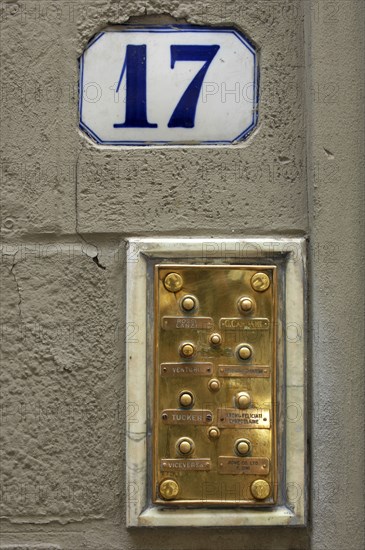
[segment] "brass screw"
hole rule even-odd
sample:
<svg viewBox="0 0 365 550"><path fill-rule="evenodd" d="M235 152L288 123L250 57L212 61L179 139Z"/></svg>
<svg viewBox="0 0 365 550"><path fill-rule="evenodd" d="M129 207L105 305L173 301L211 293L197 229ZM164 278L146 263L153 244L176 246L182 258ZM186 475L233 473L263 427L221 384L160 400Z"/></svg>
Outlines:
<svg viewBox="0 0 365 550"><path fill-rule="evenodd" d="M171 479L165 479L160 483L159 490L161 497L166 500L173 500L178 494L179 490L179 486L177 482L175 480Z"/></svg>
<svg viewBox="0 0 365 550"><path fill-rule="evenodd" d="M254 290L258 292L263 292L267 290L269 288L270 284L270 280L267 274L266 274L262 272L257 272L252 276L251 281L251 285Z"/></svg>
<svg viewBox="0 0 365 550"><path fill-rule="evenodd" d="M195 350L194 345L190 343L185 343L187 344L183 344L180 349L180 352L183 357L189 358L193 356L195 352Z"/></svg>
<svg viewBox="0 0 365 550"><path fill-rule="evenodd" d="M182 289L183 284L183 280L181 276L177 273L172 272L174 273L170 273L165 277L164 281L164 285L167 290L171 292L177 292Z"/></svg>
<svg viewBox="0 0 365 550"><path fill-rule="evenodd" d="M251 485L250 489L252 494L255 499L259 500L263 500L267 498L269 496L270 492L270 487L269 483L265 480L260 479L256 479Z"/></svg>

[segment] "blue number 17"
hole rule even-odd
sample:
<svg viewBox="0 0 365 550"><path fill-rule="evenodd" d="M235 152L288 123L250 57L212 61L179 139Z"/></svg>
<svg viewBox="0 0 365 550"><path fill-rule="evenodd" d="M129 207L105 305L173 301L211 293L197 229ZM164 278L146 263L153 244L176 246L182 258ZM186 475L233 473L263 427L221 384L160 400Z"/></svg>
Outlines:
<svg viewBox="0 0 365 550"><path fill-rule="evenodd" d="M146 64L147 50L146 45L127 45L126 55L116 92L118 92L124 75L126 73L126 107L125 122L113 124L115 128L154 128L158 125L147 121L147 101ZM168 128L193 128L195 123L195 116L199 95L205 75L214 57L219 49L220 45L171 45L171 69L175 68L175 61L206 61L184 92L174 110L168 123Z"/></svg>

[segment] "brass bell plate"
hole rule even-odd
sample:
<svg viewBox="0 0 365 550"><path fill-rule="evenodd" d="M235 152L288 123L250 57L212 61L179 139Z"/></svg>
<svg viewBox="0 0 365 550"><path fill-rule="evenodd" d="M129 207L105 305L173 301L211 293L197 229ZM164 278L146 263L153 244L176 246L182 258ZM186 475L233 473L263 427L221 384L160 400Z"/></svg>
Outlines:
<svg viewBox="0 0 365 550"><path fill-rule="evenodd" d="M152 501L158 505L199 507L212 506L250 507L271 506L276 503L278 479L277 454L277 423L275 407L277 391L276 372L277 270L275 265L208 265L160 264L155 266L154 279L154 372L152 476ZM178 453L177 442L183 438L193 441L193 451L185 457ZM249 452L243 457L237 456L234 443L239 439L249 440ZM247 408L238 408L236 396L241 392L248 392L251 401ZM189 392L193 397L192 407L182 406L179 399L183 392ZM253 489L257 480L266 482L265 492L259 493ZM193 354L186 358L180 351L185 345L192 346ZM166 483L175 483L179 490L166 492ZM253 301L247 312L242 307L242 299ZM248 346L252 354L239 354L242 345ZM209 436L212 425L216 427L217 437ZM191 310L186 310L186 295L193 306ZM211 380L219 380L212 385Z"/></svg>

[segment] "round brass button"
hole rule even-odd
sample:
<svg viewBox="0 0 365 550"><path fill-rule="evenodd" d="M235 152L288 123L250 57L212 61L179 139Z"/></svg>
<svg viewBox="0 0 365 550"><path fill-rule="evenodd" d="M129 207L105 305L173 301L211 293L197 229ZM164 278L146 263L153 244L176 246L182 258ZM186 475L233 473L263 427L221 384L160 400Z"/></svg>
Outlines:
<svg viewBox="0 0 365 550"><path fill-rule="evenodd" d="M251 493L254 498L258 500L263 500L267 498L270 494L270 486L268 482L266 480L258 479L253 482L250 487Z"/></svg>
<svg viewBox="0 0 365 550"><path fill-rule="evenodd" d="M159 487L159 491L162 498L166 500L170 500L175 499L179 492L179 486L177 482L175 480L171 479L164 479L166 480L162 480Z"/></svg>
<svg viewBox="0 0 365 550"><path fill-rule="evenodd" d="M213 426L208 429L208 435L210 439L218 439L220 436L220 431L218 427L214 426Z"/></svg>
<svg viewBox="0 0 365 550"><path fill-rule="evenodd" d="M192 448L190 442L186 441L184 441L180 443L179 448L180 452L184 454L187 454L191 452Z"/></svg>
<svg viewBox="0 0 365 550"><path fill-rule="evenodd" d="M246 360L251 357L252 353L252 352L251 348L247 345L241 345L238 349L238 355L240 359L245 360Z"/></svg>
<svg viewBox="0 0 365 550"><path fill-rule="evenodd" d="M193 356L195 352L195 350L194 345L190 343L185 343L187 344L183 344L180 349L180 352L182 356L188 358Z"/></svg>
<svg viewBox="0 0 365 550"><path fill-rule="evenodd" d="M196 306L196 301L194 297L190 296L186 296L182 299L181 304L181 306L183 310L188 311L192 311Z"/></svg>
<svg viewBox="0 0 365 550"><path fill-rule="evenodd" d="M193 400L193 395L189 392L182 392L179 397L179 402L181 406L185 407L189 407L193 404L194 398Z"/></svg>
<svg viewBox="0 0 365 550"><path fill-rule="evenodd" d="M240 311L244 313L248 313L248 312L252 311L253 307L253 303L251 299L247 297L243 297L239 299L238 306Z"/></svg>
<svg viewBox="0 0 365 550"><path fill-rule="evenodd" d="M246 455L250 450L250 443L248 440L244 439L240 439L235 442L235 449L236 453L242 456Z"/></svg>
<svg viewBox="0 0 365 550"><path fill-rule="evenodd" d="M215 392L219 391L219 390L221 386L220 381L217 379L210 379L208 383L208 387L210 391Z"/></svg>
<svg viewBox="0 0 365 550"><path fill-rule="evenodd" d="M176 448L178 452L182 455L186 456L191 454L193 452L194 448L194 444L193 440L187 437L184 437L179 439L176 443Z"/></svg>
<svg viewBox="0 0 365 550"><path fill-rule="evenodd" d="M269 288L270 284L270 279L266 273L261 272L257 272L252 276L251 281L251 285L254 290L258 292L263 292L267 290Z"/></svg>
<svg viewBox="0 0 365 550"><path fill-rule="evenodd" d="M210 335L209 340L212 345L216 346L221 344L222 340L222 338L220 334L218 333L214 333Z"/></svg>
<svg viewBox="0 0 365 550"><path fill-rule="evenodd" d="M242 391L237 394L235 398L236 406L240 409L244 409L249 407L251 403L251 398L249 393L244 391Z"/></svg>
<svg viewBox="0 0 365 550"><path fill-rule="evenodd" d="M164 281L164 285L167 290L171 292L175 292L180 291L183 285L183 280L181 276L177 273L172 272L174 273L170 273L165 277Z"/></svg>

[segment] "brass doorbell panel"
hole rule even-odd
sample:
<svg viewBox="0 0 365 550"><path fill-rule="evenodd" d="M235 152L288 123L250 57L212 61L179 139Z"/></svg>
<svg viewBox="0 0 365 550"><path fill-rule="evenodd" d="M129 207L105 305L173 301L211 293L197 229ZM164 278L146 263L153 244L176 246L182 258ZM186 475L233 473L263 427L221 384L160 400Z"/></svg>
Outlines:
<svg viewBox="0 0 365 550"><path fill-rule="evenodd" d="M276 363L277 289L277 269L275 265L211 265L157 264L154 269L154 379L152 468L153 472L152 499L156 505L203 507L209 505L250 507L271 506L277 502L278 471L277 462L277 423L275 406L277 393Z"/></svg>

